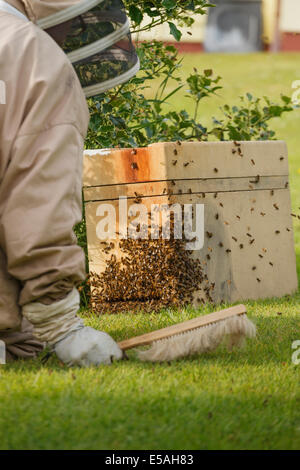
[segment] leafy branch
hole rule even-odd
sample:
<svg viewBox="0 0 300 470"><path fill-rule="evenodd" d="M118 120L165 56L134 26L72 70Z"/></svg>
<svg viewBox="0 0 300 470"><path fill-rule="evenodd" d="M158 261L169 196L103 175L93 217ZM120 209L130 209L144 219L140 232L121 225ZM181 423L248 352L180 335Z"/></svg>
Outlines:
<svg viewBox="0 0 300 470"><path fill-rule="evenodd" d="M175 21L183 26L191 26L194 22L193 16L206 14L208 8L214 6L213 4L202 0L158 0L146 1L140 6L137 5L135 0L125 0L124 2L131 20L133 33L138 33L151 30L153 27L168 23L170 30L170 34L178 41L180 41L182 34L174 22Z"/></svg>

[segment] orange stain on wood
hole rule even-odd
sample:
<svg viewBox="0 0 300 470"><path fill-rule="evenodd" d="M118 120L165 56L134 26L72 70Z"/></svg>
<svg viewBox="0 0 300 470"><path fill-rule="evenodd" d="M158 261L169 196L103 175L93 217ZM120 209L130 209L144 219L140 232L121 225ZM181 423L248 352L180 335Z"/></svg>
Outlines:
<svg viewBox="0 0 300 470"><path fill-rule="evenodd" d="M128 183L150 181L151 179L149 163L150 160L149 155L149 150L146 148L137 148L134 153L131 149L124 149L120 150L120 154L122 170L125 179Z"/></svg>

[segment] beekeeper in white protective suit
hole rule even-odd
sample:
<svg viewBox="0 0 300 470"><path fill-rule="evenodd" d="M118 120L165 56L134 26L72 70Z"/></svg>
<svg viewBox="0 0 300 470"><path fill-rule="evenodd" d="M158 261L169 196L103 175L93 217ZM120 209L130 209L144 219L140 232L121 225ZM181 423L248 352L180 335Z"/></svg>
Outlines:
<svg viewBox="0 0 300 470"><path fill-rule="evenodd" d="M51 346L62 361L69 365L87 365L109 364L115 359L122 359L122 352L114 340L107 334L85 326L77 314L80 300L77 288L86 277L84 253L78 244L72 227L81 220L81 182L83 145L89 121L89 113L82 87L71 61L58 44L72 25L70 19L77 15L75 21L84 22L84 17L79 15L102 1L88 0L0 0L0 79L2 87L0 108L0 339L6 343L6 351L8 360L35 356L46 344ZM106 84L98 86L96 80L84 83L85 66L87 54L98 54L94 44L88 45L75 57L78 72L82 75L84 88L88 90L87 96L104 91ZM137 62L131 71L122 70L123 75L118 82L111 78L113 85L126 80L136 72L138 67ZM108 46L119 37L114 30L111 41L104 40L104 47ZM128 25L122 22L123 33Z"/></svg>

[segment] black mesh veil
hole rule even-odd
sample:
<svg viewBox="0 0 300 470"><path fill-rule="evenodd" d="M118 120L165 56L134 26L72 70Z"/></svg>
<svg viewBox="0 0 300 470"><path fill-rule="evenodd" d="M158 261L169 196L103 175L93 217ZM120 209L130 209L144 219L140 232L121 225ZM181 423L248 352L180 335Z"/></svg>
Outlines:
<svg viewBox="0 0 300 470"><path fill-rule="evenodd" d="M127 81L139 71L139 61L131 39L129 23L122 0L104 0L100 1L90 0L83 0L74 8L68 8L58 15L53 15L40 21L40 25L43 29L60 28L61 36L60 45L73 64L87 97L96 95Z"/></svg>

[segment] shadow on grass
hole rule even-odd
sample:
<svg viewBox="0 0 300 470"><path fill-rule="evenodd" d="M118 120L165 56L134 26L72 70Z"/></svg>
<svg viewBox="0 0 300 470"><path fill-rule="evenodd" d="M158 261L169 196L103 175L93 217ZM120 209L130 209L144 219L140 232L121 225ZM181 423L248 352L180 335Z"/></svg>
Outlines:
<svg viewBox="0 0 300 470"><path fill-rule="evenodd" d="M246 390L242 384L232 383L229 378L218 391L218 379L203 390L195 384L190 388L186 387L175 388L170 385L159 389L148 379L138 382L137 387L121 391L117 388L108 391L103 387L84 388L66 385L59 393L38 394L28 389L22 400L18 400L18 393L13 389L11 396L6 396L1 406L5 425L5 429L0 447L4 449L28 449L32 450L43 449L90 449L107 450L154 449L298 449L300 444L299 423L300 414L296 396L288 394L286 390L281 390L282 382L276 387L266 391L257 384L250 384ZM22 424L16 433L16 421L22 417ZM69 389L65 398L67 386Z"/></svg>

